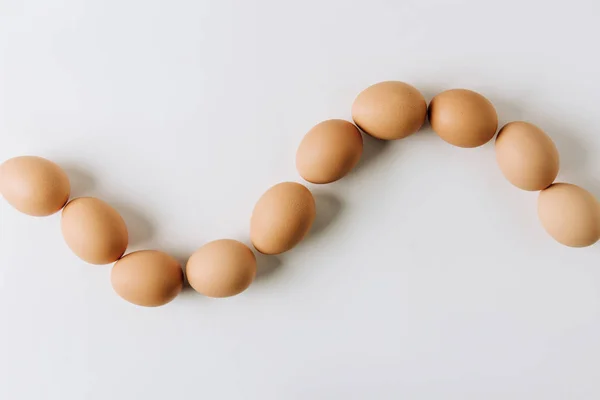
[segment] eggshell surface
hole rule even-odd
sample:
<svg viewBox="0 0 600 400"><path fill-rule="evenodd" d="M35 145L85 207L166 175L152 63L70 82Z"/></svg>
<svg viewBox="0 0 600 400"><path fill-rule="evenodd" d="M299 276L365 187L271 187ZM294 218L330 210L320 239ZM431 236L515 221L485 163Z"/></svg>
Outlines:
<svg viewBox="0 0 600 400"><path fill-rule="evenodd" d="M186 266L186 273L189 284L198 292L207 296L218 298L234 296L246 290L255 278L257 267L255 255L249 247L239 241L228 239L221 239L206 244L196 251L189 259Z"/></svg>
<svg viewBox="0 0 600 400"><path fill-rule="evenodd" d="M279 254L289 250L299 243L309 231L316 216L316 208L315 201L310 191L303 185L293 182L283 182L272 187L263 194L256 204L253 211L250 224L250 237L255 249L264 254Z"/></svg>
<svg viewBox="0 0 600 400"><path fill-rule="evenodd" d="M67 204L62 213L61 228L64 239L71 250L81 259L91 264L107 264L117 261L124 253L128 244L128 230L122 217L115 209L105 202L99 199L90 197L81 197L73 200Z"/></svg>
<svg viewBox="0 0 600 400"><path fill-rule="evenodd" d="M398 81L386 81L372 85L359 94L352 105L352 117L354 121L363 131L376 138L384 140L391 140L404 138L418 131L425 121L427 113L427 104L422 94L414 87L406 83Z"/></svg>
<svg viewBox="0 0 600 400"><path fill-rule="evenodd" d="M163 305L174 299L182 291L183 281L183 272L178 261L164 252L152 250L144 250L130 253L116 262L111 272L111 283L116 293L128 302L141 306L154 307Z"/></svg>
<svg viewBox="0 0 600 400"><path fill-rule="evenodd" d="M350 122L337 119L320 122L308 132L300 143L296 156L296 166L299 173L306 181L317 184L330 183L340 179L349 173L359 161L363 150L363 141L359 130Z"/></svg>
<svg viewBox="0 0 600 400"><path fill-rule="evenodd" d="M515 186L524 190L533 191L545 189L553 183L559 173L559 153L554 143L548 135L537 126L527 122L517 121L506 124L500 131L496 139L495 146L497 162L505 178Z"/></svg>
<svg viewBox="0 0 600 400"><path fill-rule="evenodd" d="M458 147L469 148L481 146L492 139L497 129L498 121L496 110L490 101L480 94L470 90L462 89L452 89L436 95L432 100L429 106L429 118L432 129L445 141Z"/></svg>
<svg viewBox="0 0 600 400"><path fill-rule="evenodd" d="M596 243L600 238L600 205L597 199L586 190L576 185L564 183L556 183L541 191L538 198L538 215L544 229L559 243L572 247L585 247Z"/></svg>
<svg viewBox="0 0 600 400"><path fill-rule="evenodd" d="M43 158L34 156L20 156L5 161L0 167L0 192L7 202L20 212L33 216L47 216L58 212L68 201L70 193L70 184L67 175L62 168L53 162Z"/></svg>

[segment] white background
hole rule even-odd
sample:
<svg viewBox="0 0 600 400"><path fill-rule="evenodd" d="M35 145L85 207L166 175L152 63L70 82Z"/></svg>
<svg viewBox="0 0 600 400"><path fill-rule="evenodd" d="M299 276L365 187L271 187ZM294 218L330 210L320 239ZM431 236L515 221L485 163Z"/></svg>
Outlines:
<svg viewBox="0 0 600 400"><path fill-rule="evenodd" d="M110 266L88 266L69 252L60 235L59 217L27 218L0 201L0 400L262 399L598 399L600 390L600 246L574 250L556 244L542 229L536 217L536 194L520 191L505 181L495 162L493 142L476 149L453 148L427 129L409 138L384 145L368 139L360 167L339 183L313 188L319 215L312 235L296 249L276 258L261 257L258 280L241 296L213 301L188 290L164 308L146 309L133 306L115 296L109 282ZM479 91L495 103L502 123L520 118L540 125L556 142L562 157L560 180L580 184L600 196L600 115L600 59L598 52L600 5L597 0L539 1L352 1L138 0L0 0L0 161L22 154L43 155L61 164L71 176L75 195L96 195L114 204L128 221L134 248L164 249L184 261L193 250L210 240L225 237L248 241L249 218L256 199L270 186L282 180L299 180L294 163L296 148L304 133L322 119L350 117L350 106L358 91L380 80L403 80L418 87L428 100L443 89L463 87Z"/></svg>

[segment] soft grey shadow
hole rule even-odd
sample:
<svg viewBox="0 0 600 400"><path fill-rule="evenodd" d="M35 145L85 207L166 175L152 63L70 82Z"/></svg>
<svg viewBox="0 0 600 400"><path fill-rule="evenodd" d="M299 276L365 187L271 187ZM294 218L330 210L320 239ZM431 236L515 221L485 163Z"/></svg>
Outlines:
<svg viewBox="0 0 600 400"><path fill-rule="evenodd" d="M573 133L573 128L563 124L562 120L560 116L552 115L545 115L537 121L533 121L525 120L538 126L549 135L556 145L560 159L560 168L558 181L569 182L582 186L597 197L600 195L600 183L596 177L592 175L588 167L588 162L592 156L584 143Z"/></svg>
<svg viewBox="0 0 600 400"><path fill-rule="evenodd" d="M389 150L391 141L388 141L377 139L365 133L361 129L361 133L363 138L363 152L361 158L359 162L351 174L360 173L364 170L368 170L369 166L374 164L378 158L380 158L383 153Z"/></svg>
<svg viewBox="0 0 600 400"><path fill-rule="evenodd" d="M125 221L129 232L129 241L131 246L138 247L147 244L151 241L155 233L155 225L139 208L128 204L116 202L111 202L111 204L121 215Z"/></svg>
<svg viewBox="0 0 600 400"><path fill-rule="evenodd" d="M588 151L585 145L578 141L577 137L570 133L571 129L561 124L557 121L547 119L538 125L541 129L545 131L555 143L559 152L561 172L568 174L572 172L586 173L585 169L589 156Z"/></svg>
<svg viewBox="0 0 600 400"><path fill-rule="evenodd" d="M179 263L181 267L185 270L185 267L189 259L190 255L190 254L182 252L174 251L168 251L167 253L176 259Z"/></svg>
<svg viewBox="0 0 600 400"><path fill-rule="evenodd" d="M315 199L316 207L316 217L310 232L311 237L324 233L339 216L343 209L343 202L338 196L332 193L316 191L313 194Z"/></svg>
<svg viewBox="0 0 600 400"><path fill-rule="evenodd" d="M183 271L184 275L184 290L188 284L187 275L185 274L187 262L188 262L190 256L191 255L187 253L182 251L168 251L167 253L176 259L181 267Z"/></svg>
<svg viewBox="0 0 600 400"><path fill-rule="evenodd" d="M74 198L86 196L90 196L96 185L95 177L86 169L80 166L66 163L60 165L66 173L68 175L71 187L71 198Z"/></svg>
<svg viewBox="0 0 600 400"><path fill-rule="evenodd" d="M427 85L417 85L419 86L415 86L420 92L422 94L426 101L428 106L431 101L437 94L441 93L444 89L440 89L440 87L436 87Z"/></svg>
<svg viewBox="0 0 600 400"><path fill-rule="evenodd" d="M582 187L587 190L591 193L598 199L600 200L600 181L598 178L587 175L587 177L582 178L584 179L579 179L577 183L578 184Z"/></svg>
<svg viewBox="0 0 600 400"><path fill-rule="evenodd" d="M596 177L590 176L589 174L585 176L582 179L572 182L580 186L588 191L593 195L600 201L600 179ZM600 251L600 242L599 242L592 246L595 247L595 251Z"/></svg>
<svg viewBox="0 0 600 400"><path fill-rule="evenodd" d="M415 134L411 135L411 136L427 134L433 133L430 122L429 117L429 107L428 109L425 120L422 126L421 127Z"/></svg>
<svg viewBox="0 0 600 400"><path fill-rule="evenodd" d="M491 102L496 110L498 117L498 127L497 131L499 131L503 126L509 122L523 120L524 116L524 113L521 107L519 107L518 102L510 99L501 97L492 94L480 93L484 96Z"/></svg>
<svg viewBox="0 0 600 400"><path fill-rule="evenodd" d="M266 255L255 251L257 262L257 267L256 280L258 281L263 280L269 278L277 273L281 270L282 260L276 256Z"/></svg>
<svg viewBox="0 0 600 400"><path fill-rule="evenodd" d="M186 266L189 259L192 253L193 252L189 251L178 249L173 250L166 250L167 253L176 259L179 263L182 269L183 277L183 287L180 296L186 296L190 295L193 296L204 297L198 293L191 287L187 278L186 270Z"/></svg>
<svg viewBox="0 0 600 400"><path fill-rule="evenodd" d="M530 121L538 126L549 135L556 145L560 159L560 168L558 182L569 182L578 185L592 193L596 198L600 199L600 179L592 174L588 167L588 162L592 156L584 143L580 141L578 137L573 134L573 128L562 124L562 120L556 116L546 116L545 118L541 118L539 122Z"/></svg>

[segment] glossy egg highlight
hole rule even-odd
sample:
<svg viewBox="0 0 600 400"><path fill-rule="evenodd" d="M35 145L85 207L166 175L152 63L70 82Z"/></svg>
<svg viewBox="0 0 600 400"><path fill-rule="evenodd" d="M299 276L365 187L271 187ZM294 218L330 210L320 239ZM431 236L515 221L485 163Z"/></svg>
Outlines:
<svg viewBox="0 0 600 400"><path fill-rule="evenodd" d="M429 118L432 129L445 141L458 147L471 148L480 146L491 140L496 132L498 124L498 117L495 109L491 102L480 94L470 90L462 89L453 89L442 92L433 98L429 106Z"/></svg>
<svg viewBox="0 0 600 400"><path fill-rule="evenodd" d="M303 185L293 182L283 182L272 187L263 194L256 204L253 211L250 224L250 236L253 246L260 252L264 254L279 254L291 249L299 243L309 231L314 221L316 214L316 208L315 201L310 191Z"/></svg>
<svg viewBox="0 0 600 400"><path fill-rule="evenodd" d="M360 132L353 124L347 121L336 119L332 119L320 123L313 127L304 137L299 146L296 156L296 166L299 173L306 181L317 184L324 184L336 181L348 174L356 165L359 161L363 150L363 140Z"/></svg>
<svg viewBox="0 0 600 400"><path fill-rule="evenodd" d="M99 199L91 197L81 197L73 200L67 204L62 213L61 228L64 239L70 249L81 259L91 264L107 264L117 261L124 253L128 244L128 232L125 222L119 213L107 203Z"/></svg>
<svg viewBox="0 0 600 400"><path fill-rule="evenodd" d="M43 158L34 156L20 156L5 161L0 167L0 192L7 202L20 212L33 216L47 216L56 213L67 203L70 193L70 184L67 175L62 168L53 162Z"/></svg>
<svg viewBox="0 0 600 400"><path fill-rule="evenodd" d="M508 181L520 189L531 191L536 191L544 189L551 185L557 177L559 170L559 153L552 139L536 125L521 121L507 123L500 131L495 142L496 159L501 171Z"/></svg>
<svg viewBox="0 0 600 400"><path fill-rule="evenodd" d="M193 253L186 265L186 276L191 287L198 292L209 297L219 298L237 295L247 289L253 281L256 275L257 265L255 255L249 247L239 241L228 239L222 239L209 242Z"/></svg>
<svg viewBox="0 0 600 400"><path fill-rule="evenodd" d="M398 81L384 81L373 85L362 91L356 98L352 106L352 117L357 126L366 133L378 139L389 140L402 139L418 131L426 120L427 110L427 104L422 94L414 87L406 83Z"/></svg>
<svg viewBox="0 0 600 400"><path fill-rule="evenodd" d="M541 191L538 198L538 216L543 227L555 240L564 245L571 247L585 247L596 243L600 238L600 203L590 192L576 185L564 183L557 183Z"/></svg>
<svg viewBox="0 0 600 400"><path fill-rule="evenodd" d="M140 306L151 307L161 306L170 302L181 292L183 284L183 272L178 261L170 255L160 251L150 250L143 250L128 254L116 262L111 271L111 283L114 290L120 297L129 302Z"/></svg>

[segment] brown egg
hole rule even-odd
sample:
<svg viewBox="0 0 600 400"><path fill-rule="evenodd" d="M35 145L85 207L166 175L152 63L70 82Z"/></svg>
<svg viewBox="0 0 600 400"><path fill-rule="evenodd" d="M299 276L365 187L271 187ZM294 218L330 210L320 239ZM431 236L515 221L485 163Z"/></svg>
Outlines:
<svg viewBox="0 0 600 400"><path fill-rule="evenodd" d="M557 177L559 169L559 156L556 146L549 136L536 126L526 122L518 121L506 124L500 131L496 139L495 146L497 162L503 174L509 182L521 189L531 191L536 191L544 189L551 185Z"/></svg>
<svg viewBox="0 0 600 400"><path fill-rule="evenodd" d="M257 268L255 255L246 245L235 240L224 239L211 242L198 249L190 258L186 266L186 273L188 281L194 290L209 297L221 298L237 295L249 287L255 277Z"/></svg>
<svg viewBox="0 0 600 400"><path fill-rule="evenodd" d="M170 302L181 292L183 284L183 272L178 261L164 252L151 250L132 252L116 262L111 272L111 283L116 293L128 302L141 306L152 307L160 306Z"/></svg>
<svg viewBox="0 0 600 400"><path fill-rule="evenodd" d="M19 211L32 216L47 216L58 212L68 201L70 193L70 184L66 173L56 164L44 158L33 156L22 156L7 160L0 167L0 192L7 202Z"/></svg>
<svg viewBox="0 0 600 400"><path fill-rule="evenodd" d="M559 243L572 247L584 247L592 245L600 239L600 204L594 196L584 189L575 185L563 183L557 183L540 192L538 200L538 215L544 229Z"/></svg>
<svg viewBox="0 0 600 400"><path fill-rule="evenodd" d="M363 131L376 138L386 140L402 139L418 131L425 121L427 113L427 104L421 93L414 87L403 82L395 81L386 81L372 85L360 93L355 100L352 107L352 116L354 121Z"/></svg>
<svg viewBox="0 0 600 400"><path fill-rule="evenodd" d="M128 244L128 233L126 225L123 219L117 211L105 202L96 198L88 197L73 199L63 210L61 224L63 236L70 249L81 259L91 264L107 264L117 261L124 253Z"/></svg>
<svg viewBox="0 0 600 400"><path fill-rule="evenodd" d="M316 212L315 201L310 191L303 185L293 182L283 182L272 187L262 195L256 204L251 218L250 237L255 249L264 254L279 254L289 250L299 243L309 231L315 218Z"/></svg>
<svg viewBox="0 0 600 400"><path fill-rule="evenodd" d="M321 184L330 183L340 179L350 172L359 161L363 150L363 141L360 132L354 125L347 121L336 119L332 119L320 123L313 127L305 136L299 146L296 157L296 167L302 178L312 183Z"/></svg>
<svg viewBox="0 0 600 400"><path fill-rule="evenodd" d="M429 117L432 129L445 141L458 147L469 148L481 146L491 140L497 130L498 120L496 111L490 101L478 93L464 89L453 89L441 93L434 97L429 106Z"/></svg>

